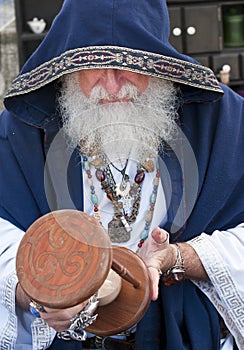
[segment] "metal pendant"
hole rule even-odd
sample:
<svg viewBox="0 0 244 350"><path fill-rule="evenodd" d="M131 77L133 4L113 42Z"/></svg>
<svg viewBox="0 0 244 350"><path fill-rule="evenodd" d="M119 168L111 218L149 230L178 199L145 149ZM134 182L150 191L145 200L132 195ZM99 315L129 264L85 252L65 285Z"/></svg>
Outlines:
<svg viewBox="0 0 244 350"><path fill-rule="evenodd" d="M123 207L123 211L125 215L130 215L132 209L133 203L133 199L128 193L128 195L121 197L121 199L117 202L120 203L121 203Z"/></svg>
<svg viewBox="0 0 244 350"><path fill-rule="evenodd" d="M128 195L130 191L131 185L130 187L130 182L128 181L124 182L123 182L116 184L116 190L115 188L116 194L117 196L124 197Z"/></svg>
<svg viewBox="0 0 244 350"><path fill-rule="evenodd" d="M108 224L108 234L110 238L113 243L121 243L126 242L130 240L130 231L132 230L125 218L123 216L121 217L116 217L111 220Z"/></svg>

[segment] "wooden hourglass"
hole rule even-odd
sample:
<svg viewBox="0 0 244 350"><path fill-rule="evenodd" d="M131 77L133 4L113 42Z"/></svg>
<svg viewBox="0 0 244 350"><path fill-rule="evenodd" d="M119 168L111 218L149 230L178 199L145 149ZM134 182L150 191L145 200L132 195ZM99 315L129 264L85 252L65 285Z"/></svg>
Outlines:
<svg viewBox="0 0 244 350"><path fill-rule="evenodd" d="M151 299L151 294L148 271L144 263L138 255L128 249L112 245L108 236L101 224L94 218L80 211L67 209L55 211L47 214L35 221L26 232L21 242L17 253L16 266L19 281L25 293L38 303L53 308L65 308L73 306L88 299L102 288L106 282L108 276L112 270L121 278L121 287L114 300L108 303L102 301L96 312L98 316L95 322L85 329L97 335L104 336L116 334L128 329L139 321L147 309Z"/></svg>

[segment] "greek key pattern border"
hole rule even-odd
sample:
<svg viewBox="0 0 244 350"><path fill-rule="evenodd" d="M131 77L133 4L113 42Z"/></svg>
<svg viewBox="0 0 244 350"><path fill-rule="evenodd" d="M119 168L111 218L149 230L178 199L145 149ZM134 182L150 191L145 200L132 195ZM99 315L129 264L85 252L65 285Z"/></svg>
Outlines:
<svg viewBox="0 0 244 350"><path fill-rule="evenodd" d="M15 347L15 345L17 337L17 318L15 312L15 289L17 282L17 277L15 273L14 273L10 275L9 275L6 281L6 283L4 283L4 290L2 296L2 304L5 305L6 309L8 313L8 319L3 329L1 329L0 336L0 349L3 350L13 350Z"/></svg>
<svg viewBox="0 0 244 350"><path fill-rule="evenodd" d="M218 251L212 245L209 240L209 235L203 234L200 236L195 238L188 243L195 249L198 254L211 281L212 282L193 281L209 298L223 318L230 331L235 338L240 349L244 348L244 340L243 336L244 332L244 303L231 277L229 270Z"/></svg>
<svg viewBox="0 0 244 350"><path fill-rule="evenodd" d="M55 331L50 328L45 321L40 318L36 318L32 323L31 328L32 332L33 346L33 350L40 350L47 349L51 344L55 336Z"/></svg>
<svg viewBox="0 0 244 350"><path fill-rule="evenodd" d="M67 51L59 56L41 65L27 73L18 76L13 82L6 96L9 97L27 93L33 91L42 87L58 78L64 74L70 73L78 70L85 69L114 68L127 70L165 79L203 89L218 92L223 92L219 84L217 79L211 69L203 66L178 59L148 52L121 47L113 46L90 46L92 47L80 48Z"/></svg>

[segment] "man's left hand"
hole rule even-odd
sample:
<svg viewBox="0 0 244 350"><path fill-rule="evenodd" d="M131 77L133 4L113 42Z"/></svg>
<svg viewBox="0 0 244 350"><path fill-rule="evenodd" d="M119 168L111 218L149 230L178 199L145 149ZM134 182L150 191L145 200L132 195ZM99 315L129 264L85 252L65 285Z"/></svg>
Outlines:
<svg viewBox="0 0 244 350"><path fill-rule="evenodd" d="M172 266L173 266L176 260L177 253L174 245L169 244L169 236L168 232L158 227L156 227L148 238L143 244L139 250L138 255L143 259L145 263L148 268L151 282L152 292L152 300L156 300L158 297L158 287L161 271L165 271Z"/></svg>

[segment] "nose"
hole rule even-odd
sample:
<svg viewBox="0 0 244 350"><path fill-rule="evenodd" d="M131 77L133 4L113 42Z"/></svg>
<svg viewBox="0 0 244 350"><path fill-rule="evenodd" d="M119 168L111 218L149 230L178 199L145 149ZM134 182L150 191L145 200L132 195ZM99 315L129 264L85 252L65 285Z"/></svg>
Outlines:
<svg viewBox="0 0 244 350"><path fill-rule="evenodd" d="M106 91L111 95L115 95L120 91L122 87L125 83L122 78L120 74L120 71L115 69L105 69L102 81L102 84Z"/></svg>

